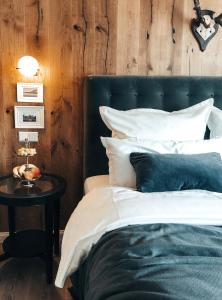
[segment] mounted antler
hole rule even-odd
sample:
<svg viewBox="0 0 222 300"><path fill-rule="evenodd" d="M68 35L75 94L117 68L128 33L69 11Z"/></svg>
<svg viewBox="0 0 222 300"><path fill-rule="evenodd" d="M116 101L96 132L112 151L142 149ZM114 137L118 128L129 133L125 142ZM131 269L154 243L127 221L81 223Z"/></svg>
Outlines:
<svg viewBox="0 0 222 300"><path fill-rule="evenodd" d="M202 17L201 12L200 4L199 0L194 0L194 10L196 10L197 17L201 22Z"/></svg>
<svg viewBox="0 0 222 300"><path fill-rule="evenodd" d="M197 18L201 24L202 23L205 27L205 28L209 28L211 24L211 20L213 20L213 16L215 13L214 11L208 10L203 10L201 9L199 0L194 0L194 10L196 10Z"/></svg>
<svg viewBox="0 0 222 300"><path fill-rule="evenodd" d="M218 25L222 26L222 12L221 14L217 16L214 20L215 20L215 23L220 24Z"/></svg>
<svg viewBox="0 0 222 300"><path fill-rule="evenodd" d="M198 0L194 0L194 9L196 12L197 18L193 19L191 25L192 31L200 47L201 51L205 50L207 45L217 32L219 27L219 23L222 27L222 14L215 18L214 17L215 12L211 10L202 10L200 6L200 1Z"/></svg>

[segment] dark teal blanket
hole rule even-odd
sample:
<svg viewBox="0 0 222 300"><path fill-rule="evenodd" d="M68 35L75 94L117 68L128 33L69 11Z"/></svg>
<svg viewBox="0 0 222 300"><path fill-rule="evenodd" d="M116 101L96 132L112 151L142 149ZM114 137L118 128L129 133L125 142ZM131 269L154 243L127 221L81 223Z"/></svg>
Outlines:
<svg viewBox="0 0 222 300"><path fill-rule="evenodd" d="M222 300L222 228L209 226L196 226L173 224L150 224L148 225L139 225L129 226L106 233L92 248L87 258L76 273L72 275L73 289L74 294L81 300L146 300Z"/></svg>

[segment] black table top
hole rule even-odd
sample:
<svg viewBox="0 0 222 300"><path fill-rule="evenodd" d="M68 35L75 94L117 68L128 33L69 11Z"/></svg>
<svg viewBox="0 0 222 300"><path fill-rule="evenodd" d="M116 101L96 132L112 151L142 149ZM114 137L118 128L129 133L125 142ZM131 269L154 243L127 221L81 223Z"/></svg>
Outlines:
<svg viewBox="0 0 222 300"><path fill-rule="evenodd" d="M11 175L0 177L0 204L16 206L26 206L40 204L44 204L48 201L53 201L53 199L57 199L65 192L66 184L65 179L60 176L52 174L43 174L37 181L36 179L34 186L32 187L23 186L20 180L15 178Z"/></svg>

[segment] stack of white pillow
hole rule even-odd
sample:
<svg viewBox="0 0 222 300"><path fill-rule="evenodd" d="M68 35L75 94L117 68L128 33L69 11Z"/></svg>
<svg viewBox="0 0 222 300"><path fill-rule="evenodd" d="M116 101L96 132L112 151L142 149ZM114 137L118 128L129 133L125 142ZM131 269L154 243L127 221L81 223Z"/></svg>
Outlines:
<svg viewBox="0 0 222 300"><path fill-rule="evenodd" d="M222 158L222 111L213 106L214 100L211 98L186 109L172 112L168 112L154 109L136 109L125 111L120 111L104 106L100 107L100 112L102 119L106 125L112 132L112 138L106 137L101 137L102 144L106 149L106 153L109 160L109 184L114 185L132 188L136 188L136 180L134 170L129 160L129 154L132 152L143 152L164 154L168 153L173 154L193 154L213 152L220 153ZM207 125L210 130L210 140L204 140Z"/></svg>

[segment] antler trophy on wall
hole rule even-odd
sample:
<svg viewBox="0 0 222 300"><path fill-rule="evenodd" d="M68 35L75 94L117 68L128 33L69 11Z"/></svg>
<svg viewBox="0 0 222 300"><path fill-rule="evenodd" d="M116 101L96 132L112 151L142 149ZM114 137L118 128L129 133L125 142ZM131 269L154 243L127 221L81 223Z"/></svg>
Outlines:
<svg viewBox="0 0 222 300"><path fill-rule="evenodd" d="M202 52L203 51L204 51L209 42L216 34L218 30L220 24L221 27L222 25L222 13L216 17L215 18L213 17L215 13L214 11L208 10L203 10L201 9L199 0L194 0L194 9L196 12L197 17L193 19L192 20L191 26L193 34L197 41Z"/></svg>

